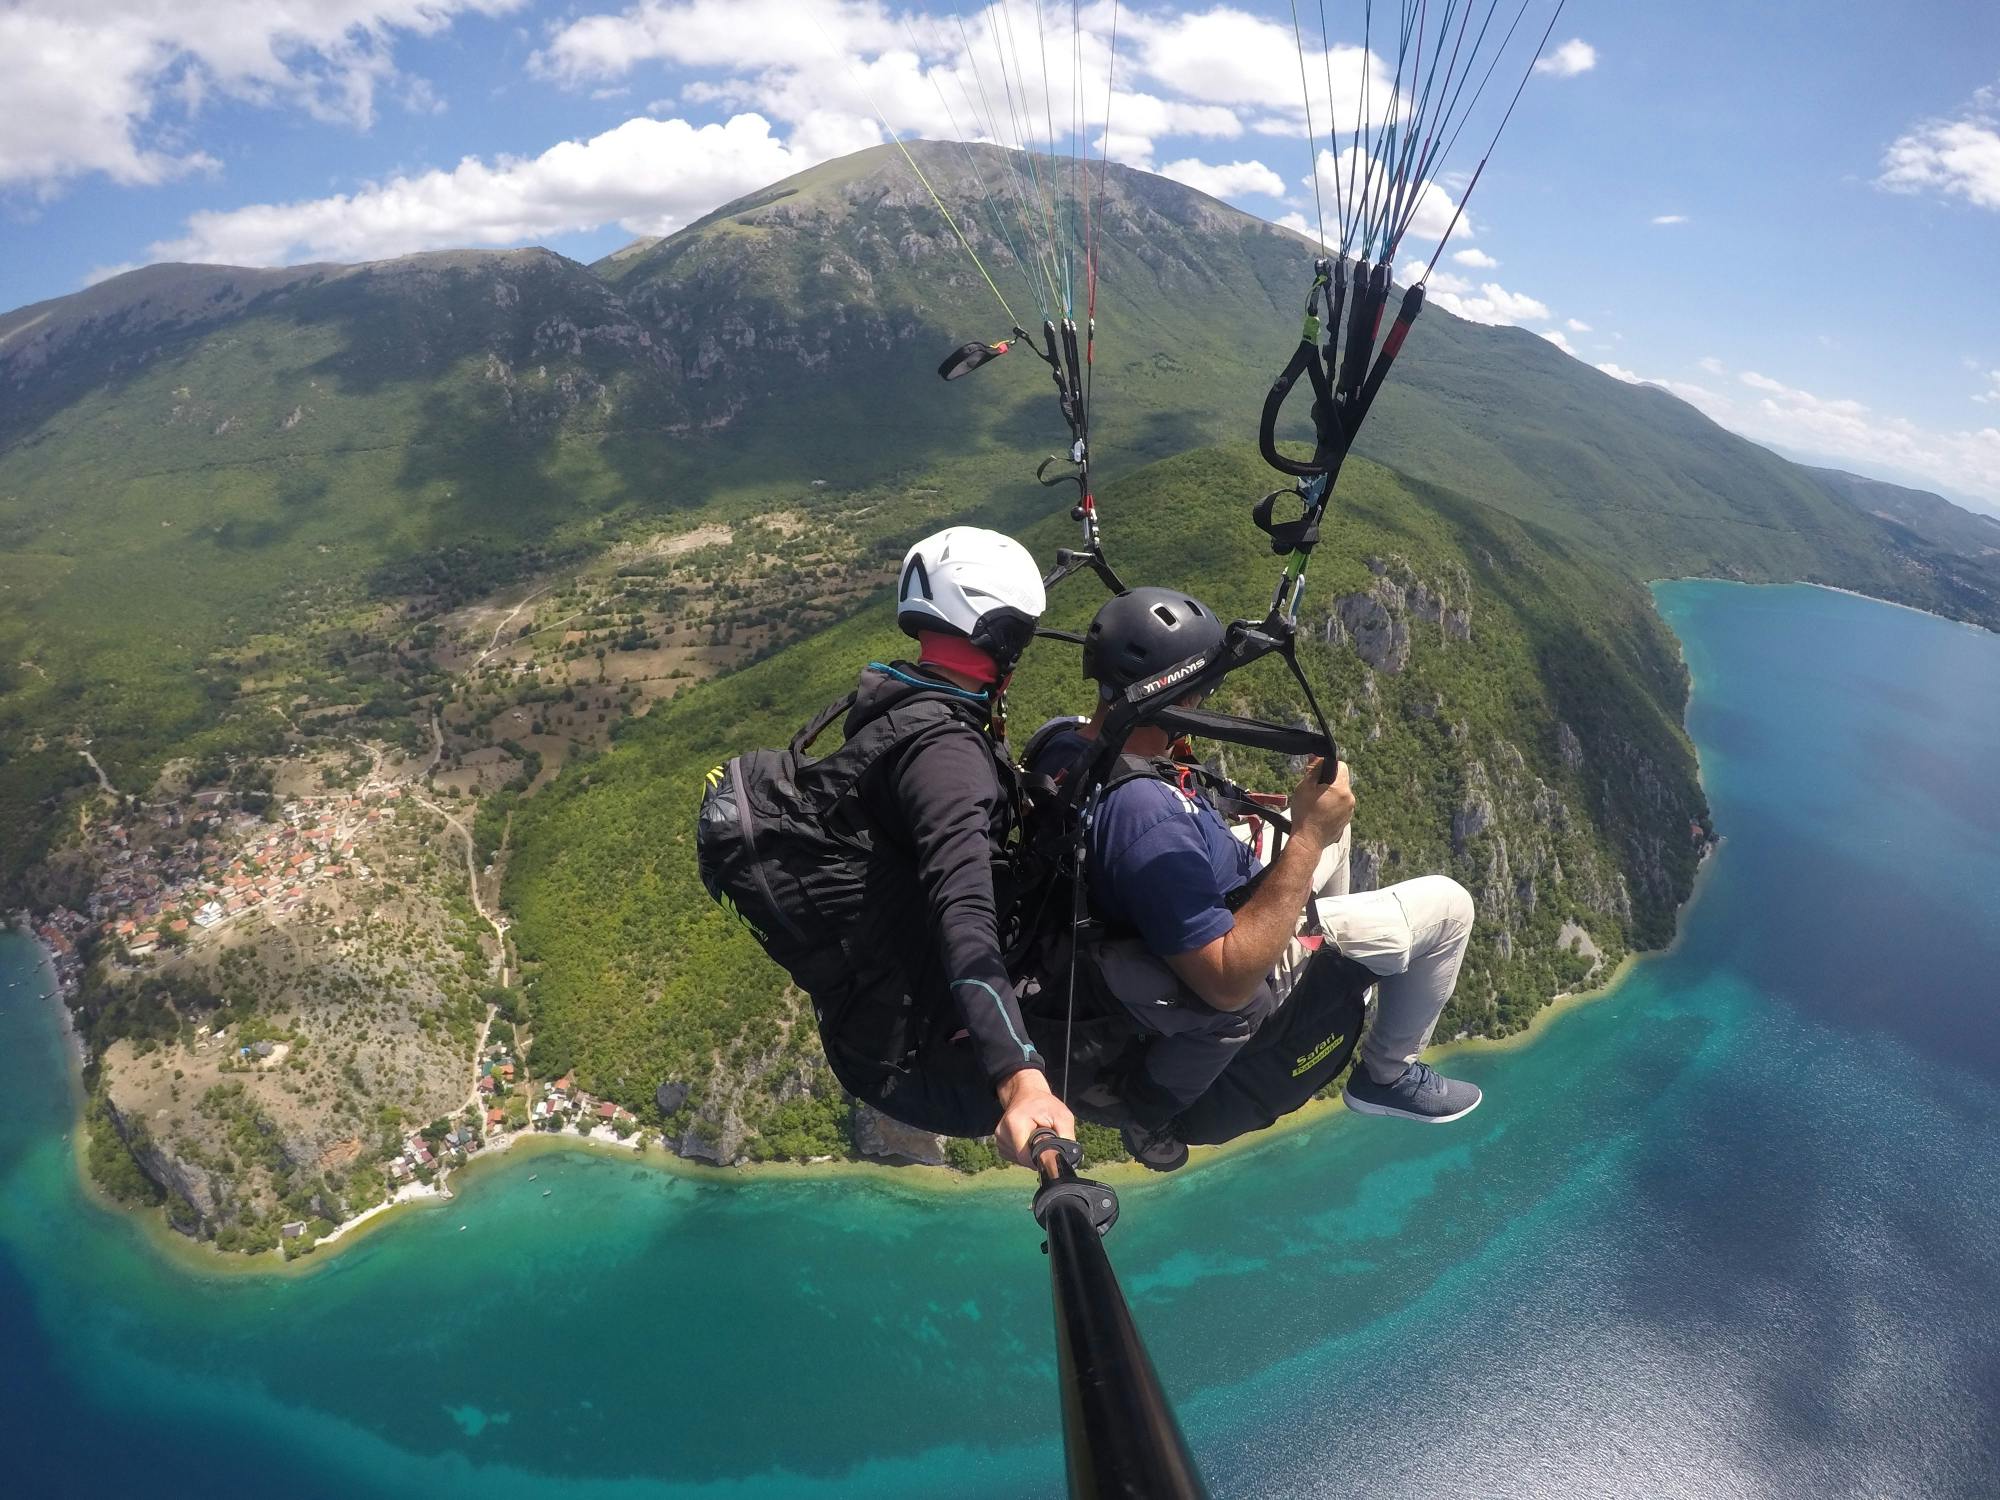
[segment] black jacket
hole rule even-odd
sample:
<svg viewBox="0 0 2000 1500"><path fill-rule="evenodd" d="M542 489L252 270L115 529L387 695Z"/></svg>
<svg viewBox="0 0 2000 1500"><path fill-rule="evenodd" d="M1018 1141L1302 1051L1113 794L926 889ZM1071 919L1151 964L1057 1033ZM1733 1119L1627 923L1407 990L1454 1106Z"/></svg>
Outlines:
<svg viewBox="0 0 2000 1500"><path fill-rule="evenodd" d="M903 958L918 1004L941 1005L947 993L956 1001L956 1015L927 1017L936 1040L958 1028L934 1024L946 1019L963 1024L988 1079L995 1084L1025 1068L1047 1069L1031 1042L1002 960L994 865L1016 821L1018 798L1011 769L985 729L990 711L986 696L959 688L907 663L872 663L863 673L843 732L851 735L862 724L909 698L923 696L950 702L959 711L881 758L856 789L870 822L888 844L908 856L916 872L926 920L922 933L913 932Z"/></svg>

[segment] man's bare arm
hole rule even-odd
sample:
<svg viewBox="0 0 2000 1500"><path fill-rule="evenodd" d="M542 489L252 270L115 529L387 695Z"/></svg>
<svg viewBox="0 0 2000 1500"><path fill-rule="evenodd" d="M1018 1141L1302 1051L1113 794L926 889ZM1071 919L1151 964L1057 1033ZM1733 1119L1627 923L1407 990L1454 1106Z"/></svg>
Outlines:
<svg viewBox="0 0 2000 1500"><path fill-rule="evenodd" d="M1331 783L1321 783L1316 760L1290 797L1292 834L1248 901L1236 913L1232 929L1199 948L1165 959L1179 978L1207 1003L1222 1011L1237 1011L1249 1002L1294 935L1300 915L1313 890L1313 876L1323 851L1343 834L1355 808L1344 763Z"/></svg>

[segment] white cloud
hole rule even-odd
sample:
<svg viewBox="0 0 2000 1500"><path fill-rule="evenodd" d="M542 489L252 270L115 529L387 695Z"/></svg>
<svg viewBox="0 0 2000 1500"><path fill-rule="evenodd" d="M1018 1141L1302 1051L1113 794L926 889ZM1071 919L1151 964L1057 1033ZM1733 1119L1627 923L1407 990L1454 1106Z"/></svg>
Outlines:
<svg viewBox="0 0 2000 1500"><path fill-rule="evenodd" d="M1302 73L1297 41L1290 26L1221 4L1204 11L1176 14L1127 11L1121 27L1121 55L1130 37L1137 71L1176 95L1217 104L1251 106L1275 112L1283 122L1267 119L1255 127L1267 133L1294 133L1300 128L1307 94L1320 133L1325 134L1330 120L1355 121L1365 94L1372 117L1383 118L1396 94L1393 73L1379 56L1352 45L1336 45L1325 51L1313 46L1304 56L1304 92L1294 91ZM1274 80L1290 80L1290 86L1274 89Z"/></svg>
<svg viewBox="0 0 2000 1500"><path fill-rule="evenodd" d="M1565 325L1569 331L1581 333L1593 331L1592 325L1582 320L1572 317L1565 320Z"/></svg>
<svg viewBox="0 0 2000 1500"><path fill-rule="evenodd" d="M1650 222L1656 226L1668 226L1682 224L1688 222L1688 216L1680 213L1665 213L1653 217Z"/></svg>
<svg viewBox="0 0 2000 1500"><path fill-rule="evenodd" d="M697 128L684 121L636 117L587 141L563 141L533 158L465 159L450 171L436 170L367 185L352 194L192 215L184 237L150 246L153 258L267 265L322 259L367 260L444 246L517 244L616 222L634 234L664 234L728 200L810 165L773 136L765 119L748 114Z"/></svg>
<svg viewBox="0 0 2000 1500"><path fill-rule="evenodd" d="M1977 92L1965 110L1956 118L1925 121L1905 132L1886 151L1877 185L1892 191L1962 197L1979 208L2000 209L2000 90L1988 87Z"/></svg>
<svg viewBox="0 0 2000 1500"><path fill-rule="evenodd" d="M618 14L592 14L561 25L530 61L536 72L569 84L627 76L637 65L653 62L745 72L765 68L830 68L837 58L909 47L909 36L883 5L847 0L816 4L809 15L793 0L640 0Z"/></svg>
<svg viewBox="0 0 2000 1500"><path fill-rule="evenodd" d="M1284 193L1284 181L1262 162L1253 160L1211 164L1190 158L1169 163L1159 168L1160 174L1215 197L1226 199L1245 194L1257 193L1277 197Z"/></svg>
<svg viewBox="0 0 2000 1500"><path fill-rule="evenodd" d="M1398 209L1409 218L1405 244L1422 247L1425 261L1440 238L1450 229L1456 239L1473 239L1478 231L1469 215L1458 214L1456 200L1435 180L1425 179ZM1330 211L1338 196L1353 185L1355 199L1381 203L1389 188L1379 173L1364 199L1360 184L1367 179L1366 158L1357 146L1350 146L1336 157L1332 151L1322 148L1315 159L1319 195ZM1310 192L1314 179L1310 174L1300 181Z"/></svg>
<svg viewBox="0 0 2000 1500"><path fill-rule="evenodd" d="M1273 221L1278 225L1314 239L1318 238L1317 227L1307 221L1302 213L1295 211L1289 211Z"/></svg>
<svg viewBox="0 0 2000 1500"><path fill-rule="evenodd" d="M399 35L435 35L464 13L498 14L515 8L522 0L210 0L170 5L156 0L13 0L0 11L0 187L19 184L46 196L74 177L98 172L123 185L147 185L216 167L214 159L186 140L185 125L212 96L302 110L316 118L366 128L374 118L378 93L386 88L413 110L432 113L439 104L426 82L400 74L393 57Z"/></svg>
<svg viewBox="0 0 2000 1500"><path fill-rule="evenodd" d="M1706 386L1668 379L1651 380L1617 364L1600 364L1596 368L1626 382L1658 385L1685 400L1723 426L1753 440L1852 465L1859 472L1894 471L1972 497L1981 497L2000 510L2000 425L1957 430L1932 429L1872 408L1857 399L1821 396L1753 370L1739 373L1738 384L1756 394L1746 398ZM1723 374L1721 360L1703 359L1701 367ZM2000 372L1994 372L1995 391L2000 394Z"/></svg>
<svg viewBox="0 0 2000 1500"><path fill-rule="evenodd" d="M1490 269L1497 268L1501 262L1481 249L1473 247L1455 251L1451 258L1456 264L1475 269Z"/></svg>
<svg viewBox="0 0 2000 1500"><path fill-rule="evenodd" d="M558 27L530 61L533 72L577 89L623 78L646 63L726 71L721 80L698 80L682 89L681 102L755 111L789 130L789 144L801 154L825 159L880 141L879 119L900 135L975 139L1108 153L1113 160L1151 170L1155 139L1169 135L1231 140L1246 130L1236 111L1207 93L1172 89L1166 97L1130 86L1140 73L1132 14L1124 11L1115 70L1111 48L1112 8L1094 4L1077 13L1078 31L1072 36L1068 16L1043 18L1050 37L1046 50L1035 30L1037 9L1020 3L963 12L964 30L933 15L894 13L872 0L839 0L802 15L796 0L640 0L620 13L584 16ZM1080 136L1073 103L1084 100Z"/></svg>
<svg viewBox="0 0 2000 1500"><path fill-rule="evenodd" d="M1704 356L1697 361L1698 366L1706 372L1717 375L1726 374L1727 368L1723 361L1713 356Z"/></svg>
<svg viewBox="0 0 2000 1500"><path fill-rule="evenodd" d="M1515 325L1548 321L1552 316L1547 306L1533 297L1511 291L1492 281L1479 284L1476 289L1464 278L1442 271L1432 273L1428 285L1430 300L1459 316L1477 322L1494 325Z"/></svg>
<svg viewBox="0 0 2000 1500"><path fill-rule="evenodd" d="M1573 77L1596 67L1597 55L1593 46L1580 39L1570 39L1534 64L1534 72L1560 78Z"/></svg>
<svg viewBox="0 0 2000 1500"><path fill-rule="evenodd" d="M2000 368L1985 372L1989 385L1984 392L1974 394L1972 398L1975 402L2000 404Z"/></svg>
<svg viewBox="0 0 2000 1500"><path fill-rule="evenodd" d="M1577 352L1565 334L1559 330L1541 330L1539 335L1572 356L1576 356Z"/></svg>

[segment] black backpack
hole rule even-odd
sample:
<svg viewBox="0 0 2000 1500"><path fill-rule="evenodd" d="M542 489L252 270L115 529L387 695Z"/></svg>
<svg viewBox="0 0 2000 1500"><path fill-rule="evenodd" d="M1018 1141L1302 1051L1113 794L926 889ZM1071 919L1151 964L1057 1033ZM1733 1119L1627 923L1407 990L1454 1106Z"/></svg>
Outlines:
<svg viewBox="0 0 2000 1500"><path fill-rule="evenodd" d="M935 1006L913 1004L906 962L911 914L924 909L913 861L872 826L859 795L863 779L882 758L927 736L971 728L964 706L945 693L919 693L901 698L857 728L839 749L819 759L808 754L816 738L857 701L852 693L830 705L799 731L786 749L749 751L710 771L697 819L696 850L700 877L710 896L744 922L766 952L811 999L823 1034L837 1035L844 1050L885 1066L903 1067L924 1044ZM1003 787L1013 790L1018 778L1003 751L989 740Z"/></svg>

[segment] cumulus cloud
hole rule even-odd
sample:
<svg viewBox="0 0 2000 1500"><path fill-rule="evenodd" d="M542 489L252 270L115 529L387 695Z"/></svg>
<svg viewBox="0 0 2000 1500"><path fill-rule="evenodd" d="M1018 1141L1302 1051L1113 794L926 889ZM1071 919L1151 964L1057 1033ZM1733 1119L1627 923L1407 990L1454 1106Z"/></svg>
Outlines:
<svg viewBox="0 0 2000 1500"><path fill-rule="evenodd" d="M1323 132L1329 120L1355 121L1365 100L1372 119L1384 119L1396 94L1393 72L1379 55L1352 45L1337 44L1326 50L1308 48L1304 63L1304 88L1273 89L1274 78L1300 83L1301 65L1297 40L1290 25L1221 4L1201 12L1168 13L1126 12L1120 37L1130 37L1136 71L1176 96L1225 105L1270 111L1258 128L1270 133L1292 133L1299 130L1310 94L1312 111Z"/></svg>
<svg viewBox="0 0 2000 1500"><path fill-rule="evenodd" d="M1565 325L1569 331L1580 333L1592 331L1592 325L1582 320L1572 317L1565 320Z"/></svg>
<svg viewBox="0 0 2000 1500"><path fill-rule="evenodd" d="M1574 38L1563 43L1552 52L1536 61L1533 72L1560 78L1573 77L1596 67L1597 53L1592 45L1580 39Z"/></svg>
<svg viewBox="0 0 2000 1500"><path fill-rule="evenodd" d="M1425 253L1450 229L1456 239L1472 239L1479 232L1470 216L1459 214L1456 200L1436 180L1424 179L1398 210L1408 216L1407 244L1427 246ZM1379 173L1364 198L1360 185L1368 179L1367 159L1358 146L1350 146L1337 155L1323 147L1315 157L1319 196L1329 207L1352 186L1354 199L1381 206L1389 187ZM1313 190L1313 178L1310 174L1300 181L1309 193Z"/></svg>
<svg viewBox="0 0 2000 1500"><path fill-rule="evenodd" d="M1224 199L1251 193L1279 196L1284 192L1284 181L1270 168L1256 160L1211 164L1190 158L1168 163L1158 169L1160 174L1215 197Z"/></svg>
<svg viewBox="0 0 2000 1500"><path fill-rule="evenodd" d="M186 141L185 124L215 95L261 106L297 108L318 119L365 127L372 122L383 89L421 113L438 107L429 85L398 72L393 55L398 37L436 34L467 13L492 15L515 9L522 0L216 0L170 6L154 0L11 0L0 14L0 185L23 187L47 195L69 179L96 173L124 185L148 185L216 167L215 160Z"/></svg>
<svg viewBox="0 0 2000 1500"><path fill-rule="evenodd" d="M1245 125L1224 92L1137 89L1145 38L1156 32L1124 11L1114 68L1111 7L1096 4L1077 13L1077 30L1047 19L1052 44L1044 47L1035 29L1035 8L1016 3L953 15L893 12L874 0L839 0L802 15L794 0L640 0L620 13L583 16L560 25L531 59L531 71L568 87L604 86L647 64L726 71L722 80L700 80L682 90L682 101L755 111L787 129L794 149L825 158L881 140L878 119L895 133L1102 152L1125 164L1152 170L1155 140L1168 135L1228 139L1245 134ZM1005 58L1013 99L998 97ZM1033 64L1015 69L1024 51Z"/></svg>
<svg viewBox="0 0 2000 1500"><path fill-rule="evenodd" d="M1735 391L1671 379L1646 377L1613 362L1595 368L1626 382L1656 385L1687 401L1726 428L1758 441L1852 465L1858 472L1894 471L1973 498L1983 497L1990 507L2000 512L2000 426L1947 430L1929 428L1850 398L1817 394L1751 369L1737 374ZM1708 356L1697 362L1709 374L1724 375L1728 370L1721 360ZM1994 371L1992 396L2000 397L2000 371Z"/></svg>
<svg viewBox="0 0 2000 1500"><path fill-rule="evenodd" d="M847 0L818 4L808 16L794 0L640 0L619 13L587 15L561 25L530 61L539 74L572 84L623 77L642 64L658 61L698 68L720 67L742 72L771 67L826 68L834 58L909 46L906 32L883 5Z"/></svg>
<svg viewBox="0 0 2000 1500"><path fill-rule="evenodd" d="M1577 352L1563 331L1550 329L1540 331L1540 336L1547 340L1565 352L1574 356Z"/></svg>
<svg viewBox="0 0 2000 1500"><path fill-rule="evenodd" d="M366 185L352 194L192 215L185 236L150 246L154 259L269 265L320 259L365 260L445 246L515 244L616 222L635 234L665 234L720 203L808 166L773 135L767 120L745 113L718 125L637 117L589 140L561 142L533 158L465 159L450 171L434 170Z"/></svg>
<svg viewBox="0 0 2000 1500"><path fill-rule="evenodd" d="M1688 222L1688 216L1680 213L1663 213L1652 217L1650 222L1656 226L1668 226L1682 224Z"/></svg>
<svg viewBox="0 0 2000 1500"><path fill-rule="evenodd" d="M1475 286L1465 279L1447 272L1432 272L1428 285L1430 300L1459 316L1472 321L1493 325L1518 325L1548 321L1552 316L1548 307L1533 297L1507 289L1495 282L1487 281ZM1568 343L1559 341L1566 349Z"/></svg>
<svg viewBox="0 0 2000 1500"><path fill-rule="evenodd" d="M1497 268L1500 262L1488 253L1475 247L1455 251L1451 258L1456 264L1475 269L1490 269Z"/></svg>
<svg viewBox="0 0 2000 1500"><path fill-rule="evenodd" d="M1974 394L1972 398L1975 402L2000 404L2000 368L1984 372L1989 384L1985 391Z"/></svg>
<svg viewBox="0 0 2000 1500"><path fill-rule="evenodd" d="M1978 91L1964 111L1955 117L1922 122L1902 134L1886 151L1877 185L1892 191L1962 198L1978 207L2000 210L2000 90L1990 87Z"/></svg>

